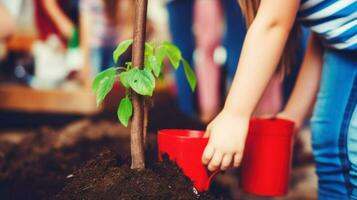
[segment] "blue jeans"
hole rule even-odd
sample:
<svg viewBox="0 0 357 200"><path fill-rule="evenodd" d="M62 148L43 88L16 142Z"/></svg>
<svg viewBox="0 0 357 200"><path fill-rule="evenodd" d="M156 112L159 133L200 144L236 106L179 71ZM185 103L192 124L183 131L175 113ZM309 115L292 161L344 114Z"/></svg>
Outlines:
<svg viewBox="0 0 357 200"><path fill-rule="evenodd" d="M357 199L357 111L356 107L357 99L357 60L356 53L350 53L326 50L324 56L324 62L320 90L318 94L316 103L311 121L313 151L315 158L316 166L316 170L319 180L319 189L318 194L320 200L334 200Z"/></svg>

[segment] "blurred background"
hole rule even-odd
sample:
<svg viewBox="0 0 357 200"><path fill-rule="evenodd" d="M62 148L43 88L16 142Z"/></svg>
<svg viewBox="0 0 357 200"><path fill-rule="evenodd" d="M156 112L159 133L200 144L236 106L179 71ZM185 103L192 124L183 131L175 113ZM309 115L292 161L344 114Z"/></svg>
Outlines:
<svg viewBox="0 0 357 200"><path fill-rule="evenodd" d="M6 196L15 190L23 191L12 199L25 199L20 194L26 194L27 199L44 199L45 196L59 191L63 183L61 178L51 179L45 176L56 174L65 174L85 161L100 148L115 144L108 144L107 138L127 138L129 132L118 123L116 117L116 108L125 91L117 84L101 107L97 107L91 88L91 82L94 76L106 68L123 64L131 59L131 52L126 53L117 64L113 62L112 53L119 42L132 37L134 14L134 0L0 0L0 196ZM198 81L198 89L192 93L181 68L177 71L165 68L165 79L157 81L158 86L154 96L154 105L150 112L149 131L153 137L158 129L173 128L205 129L206 124L220 111L231 82L235 73L246 30L243 17L236 0L149 0L147 28L147 41L159 42L166 40L172 41L182 50L182 54L194 68ZM315 175L310 145L310 132L308 122L297 135L294 154L294 163L289 193L287 197L271 199L316 199L317 180ZM277 75L271 81L255 112L256 116L273 115L281 110L290 94L304 53L308 32L303 30L299 48L296 49L296 63L291 73L284 78ZM267 199L246 194L240 190L237 171L230 171L217 177L212 187L212 192L227 199ZM68 163L64 166L58 168L60 157L49 164L45 162L54 152L59 151ZM78 144L89 151L71 154L67 154L62 150ZM44 169L39 171L23 170L27 168ZM34 178L39 176L43 178L32 184ZM49 190L48 182L56 183Z"/></svg>

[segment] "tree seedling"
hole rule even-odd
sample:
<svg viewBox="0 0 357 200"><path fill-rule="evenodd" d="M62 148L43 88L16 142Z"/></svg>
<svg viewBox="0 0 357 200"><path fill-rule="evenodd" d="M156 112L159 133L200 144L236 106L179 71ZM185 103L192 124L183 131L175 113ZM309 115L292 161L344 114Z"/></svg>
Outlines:
<svg viewBox="0 0 357 200"><path fill-rule="evenodd" d="M147 112L148 103L145 103L145 99L152 97L155 87L156 79L162 76L162 72L165 60L168 59L175 70L178 70L181 62L188 82L193 92L196 87L196 78L192 69L186 60L182 56L180 49L172 43L165 41L158 45L154 43L145 43L144 49L144 66L133 66L133 62L126 62L124 66L111 67L98 74L95 78L92 85L92 89L96 96L97 106L103 101L112 88L117 79L125 89L125 97L121 99L117 111L117 117L121 124L127 127L133 115L138 114L133 112L133 107L132 96L133 92L140 95L144 100L142 104L144 112ZM123 53L125 53L134 41L130 39L121 42L117 47L113 53L114 62L117 63ZM138 126L144 126L139 129L146 133L146 130L145 118L143 123L132 124L132 128ZM145 141L145 133L143 138Z"/></svg>

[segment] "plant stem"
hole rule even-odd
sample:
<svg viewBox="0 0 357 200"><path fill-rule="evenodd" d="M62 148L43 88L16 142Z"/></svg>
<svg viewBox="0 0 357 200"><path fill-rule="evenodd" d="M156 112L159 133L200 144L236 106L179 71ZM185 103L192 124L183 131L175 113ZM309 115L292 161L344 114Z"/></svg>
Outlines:
<svg viewBox="0 0 357 200"><path fill-rule="evenodd" d="M148 123L148 119L149 115L148 117L149 108L150 104L149 106L150 101L149 97L148 97L144 99L144 109L143 126L143 133L144 143L144 147L146 147L147 141L147 131Z"/></svg>
<svg viewBox="0 0 357 200"><path fill-rule="evenodd" d="M131 153L132 161L131 168L141 170L145 168L144 147L143 135L144 131L143 132L144 127L143 126L144 118L143 113L144 109L143 98L132 90L133 109L134 111L132 120L131 133ZM144 55L145 34L146 30L147 1L148 0L136 0L135 10L134 35L132 53L132 60L133 66L138 66L141 68L143 67Z"/></svg>
<svg viewBox="0 0 357 200"><path fill-rule="evenodd" d="M133 104L134 112L132 120L131 133L131 155L132 161L131 168L141 170L145 168L144 148L143 139L143 111L142 100L141 96L134 92L132 92L132 100Z"/></svg>

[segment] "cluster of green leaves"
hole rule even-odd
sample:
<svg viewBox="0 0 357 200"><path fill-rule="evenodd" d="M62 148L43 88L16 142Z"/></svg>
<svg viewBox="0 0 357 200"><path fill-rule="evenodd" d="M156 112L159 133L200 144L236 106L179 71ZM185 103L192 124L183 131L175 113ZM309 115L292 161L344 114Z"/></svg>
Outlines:
<svg viewBox="0 0 357 200"><path fill-rule="evenodd" d="M192 69L186 60L182 56L180 49L172 43L166 41L158 45L154 43L145 43L145 49L144 66L142 70L137 66L133 66L131 62L127 62L125 66L111 67L98 74L95 78L92 85L92 89L96 96L97 104L98 105L104 100L106 96L111 90L116 80L119 80L126 89L125 97L120 101L117 113L118 119L124 126L128 126L129 121L133 113L133 106L128 91L130 89L143 96L152 96L155 88L155 78L160 78L164 64L164 60L168 59L175 70L177 70L182 62L182 64L187 80L193 92L196 86L196 78ZM131 39L122 42L118 45L113 54L114 63L117 63L121 55L126 52L133 42Z"/></svg>

